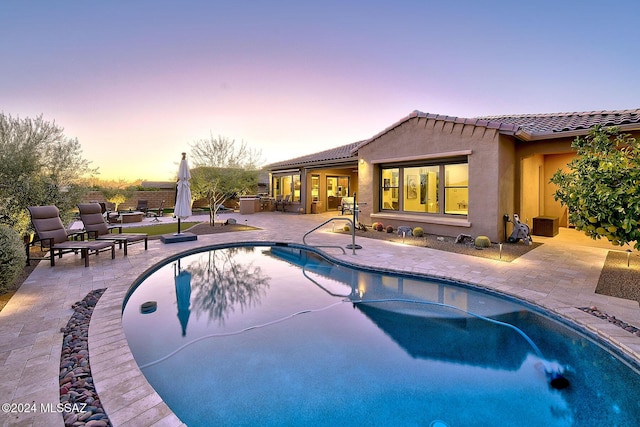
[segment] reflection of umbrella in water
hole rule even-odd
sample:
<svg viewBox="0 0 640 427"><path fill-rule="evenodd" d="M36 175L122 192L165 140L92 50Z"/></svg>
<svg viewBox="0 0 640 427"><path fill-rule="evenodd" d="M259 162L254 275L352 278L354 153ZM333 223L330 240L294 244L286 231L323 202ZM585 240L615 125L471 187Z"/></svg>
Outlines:
<svg viewBox="0 0 640 427"><path fill-rule="evenodd" d="M178 310L177 315L180 321L182 329L182 336L186 336L186 330L190 314L191 279L191 273L180 269L180 265L178 261L178 273L175 277L175 287Z"/></svg>
<svg viewBox="0 0 640 427"><path fill-rule="evenodd" d="M178 234L180 234L180 221L192 215L191 204L191 193L189 181L191 177L186 158L186 153L182 153L182 158L179 166L177 186L176 189L176 200L174 214L178 219Z"/></svg>

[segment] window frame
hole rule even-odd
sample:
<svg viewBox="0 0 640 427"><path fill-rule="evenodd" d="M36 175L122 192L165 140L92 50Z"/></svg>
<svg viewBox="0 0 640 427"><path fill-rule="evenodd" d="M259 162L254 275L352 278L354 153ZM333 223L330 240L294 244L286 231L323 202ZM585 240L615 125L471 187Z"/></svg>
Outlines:
<svg viewBox="0 0 640 427"><path fill-rule="evenodd" d="M468 196L469 186L469 157L466 155L447 158L416 160L400 162L379 163L379 202L378 211L386 213L397 213L430 216L440 216L464 218L468 217L469 211L469 205L468 200L466 206L466 213L455 213L447 212L446 197L446 190L452 188L465 188ZM414 168L430 168L438 166L436 202L437 204L437 212L425 212L413 210L406 210L405 205L405 185L408 175L405 169ZM385 170L393 170L398 169L398 209L385 209L383 203L385 187L384 182ZM460 164L467 164L467 186L445 186L445 167L451 165L457 165Z"/></svg>
<svg viewBox="0 0 640 427"><path fill-rule="evenodd" d="M290 201L296 203L301 202L302 193L301 176L301 172L295 173L287 172L289 173L277 173L272 174L272 197L276 198L281 197L283 198L290 194ZM288 185L288 188L283 188Z"/></svg>

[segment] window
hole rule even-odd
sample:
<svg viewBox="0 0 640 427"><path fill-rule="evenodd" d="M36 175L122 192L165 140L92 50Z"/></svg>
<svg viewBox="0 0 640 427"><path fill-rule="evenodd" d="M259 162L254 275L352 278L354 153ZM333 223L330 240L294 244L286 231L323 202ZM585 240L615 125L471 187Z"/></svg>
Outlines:
<svg viewBox="0 0 640 427"><path fill-rule="evenodd" d="M300 176L298 173L293 175L289 175L273 176L273 197L279 197L284 198L288 195L290 196L290 200L294 202L299 202L301 196L300 192L301 188Z"/></svg>
<svg viewBox="0 0 640 427"><path fill-rule="evenodd" d="M455 164L453 165L444 165L445 181L444 185L445 197L445 214L461 214L466 215L468 212L468 164Z"/></svg>
<svg viewBox="0 0 640 427"><path fill-rule="evenodd" d="M320 176L318 175L312 175L312 182L311 193L312 201L315 201L313 202L319 201L320 181Z"/></svg>
<svg viewBox="0 0 640 427"><path fill-rule="evenodd" d="M399 206L398 200L399 200L399 168L389 168L387 169L383 169L381 175L382 179L382 183L381 187L382 191L381 199L382 205L382 210L398 210Z"/></svg>
<svg viewBox="0 0 640 427"><path fill-rule="evenodd" d="M405 190L403 198L403 202L404 210L410 212L416 212L439 213L439 196L438 192L439 178L439 166L427 166L423 167L411 167L403 168L404 174L404 184Z"/></svg>
<svg viewBox="0 0 640 427"><path fill-rule="evenodd" d="M463 215L468 215L468 163L460 159L460 162L451 161L446 163L417 165L414 164L402 167L382 167L381 174L380 190L381 210L436 214ZM444 182L440 178L444 176Z"/></svg>

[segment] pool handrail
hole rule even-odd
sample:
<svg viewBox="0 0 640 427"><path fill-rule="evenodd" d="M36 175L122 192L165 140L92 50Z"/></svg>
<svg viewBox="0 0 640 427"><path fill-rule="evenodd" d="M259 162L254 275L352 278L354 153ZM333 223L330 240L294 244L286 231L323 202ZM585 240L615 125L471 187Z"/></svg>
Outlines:
<svg viewBox="0 0 640 427"><path fill-rule="evenodd" d="M338 248L342 250L344 255L346 252L343 247L336 245L310 245L306 243L306 238L309 234L332 221L336 220L340 220L347 221L351 225L352 237L352 245L353 255L356 255L355 248L356 250L355 239L355 229L353 221L351 219L342 217L332 217L323 222L306 233L304 235L302 240L304 245L319 248Z"/></svg>

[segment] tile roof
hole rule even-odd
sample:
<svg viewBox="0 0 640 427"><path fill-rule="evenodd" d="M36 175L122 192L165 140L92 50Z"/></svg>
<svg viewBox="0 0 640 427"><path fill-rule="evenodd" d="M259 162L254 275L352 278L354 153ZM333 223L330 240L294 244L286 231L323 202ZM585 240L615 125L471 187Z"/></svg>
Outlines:
<svg viewBox="0 0 640 427"><path fill-rule="evenodd" d="M310 164L316 164L320 165L325 164L347 162L351 161L356 162L358 157L352 153L355 148L363 142L363 141L356 142L333 148L319 152L267 165L265 169L270 170L288 168L307 166Z"/></svg>
<svg viewBox="0 0 640 427"><path fill-rule="evenodd" d="M354 149L354 154L361 147L369 143L409 120L416 118L423 118L459 124L464 124L493 129L497 129L500 133L510 134L521 140L549 139L564 136L558 134L565 133L567 137L583 133L595 125L612 126L618 126L640 130L640 108L630 110L622 110L536 114L483 116L485 117L465 118L429 113L425 113L417 110L382 131L371 138L364 141Z"/></svg>
<svg viewBox="0 0 640 427"><path fill-rule="evenodd" d="M563 132L572 132L591 129L594 125L612 126L635 125L640 129L640 109L632 110L593 111L587 112L575 112L548 114L532 114L478 117L478 120L498 121L504 124L510 124L518 127L517 132L524 135L528 135L530 139L537 137L551 136Z"/></svg>

